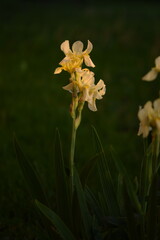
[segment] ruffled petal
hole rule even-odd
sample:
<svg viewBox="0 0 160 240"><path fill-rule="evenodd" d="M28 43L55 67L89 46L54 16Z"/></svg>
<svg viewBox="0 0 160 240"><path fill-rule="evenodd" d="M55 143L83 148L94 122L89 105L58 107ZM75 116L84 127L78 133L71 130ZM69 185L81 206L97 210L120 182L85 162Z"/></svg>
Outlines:
<svg viewBox="0 0 160 240"><path fill-rule="evenodd" d="M160 70L160 56L156 58L155 61L156 68L159 72Z"/></svg>
<svg viewBox="0 0 160 240"><path fill-rule="evenodd" d="M84 55L84 61L86 65L86 66L91 67L95 67L95 66L91 59L89 55Z"/></svg>
<svg viewBox="0 0 160 240"><path fill-rule="evenodd" d="M61 49L65 54L66 55L71 52L69 44L69 42L70 41L66 40L61 44L61 48L60 46Z"/></svg>
<svg viewBox="0 0 160 240"><path fill-rule="evenodd" d="M58 74L62 72L62 67L59 67L55 69L54 74Z"/></svg>
<svg viewBox="0 0 160 240"><path fill-rule="evenodd" d="M72 45L72 49L73 53L78 54L82 54L83 48L83 43L81 41L77 41Z"/></svg>
<svg viewBox="0 0 160 240"><path fill-rule="evenodd" d="M88 43L87 48L84 52L84 54L88 54L92 51L93 47L92 43L88 40Z"/></svg>
<svg viewBox="0 0 160 240"><path fill-rule="evenodd" d="M92 99L92 102L88 102L88 108L92 111L97 111L96 102L95 104L95 99Z"/></svg>
<svg viewBox="0 0 160 240"><path fill-rule="evenodd" d="M141 79L147 81L152 81L156 78L158 73L156 69L154 68L152 68L151 71L150 71Z"/></svg>
<svg viewBox="0 0 160 240"><path fill-rule="evenodd" d="M102 97L105 93L106 91L106 87L103 80L100 79L96 86L97 93L96 96L97 99L102 99Z"/></svg>

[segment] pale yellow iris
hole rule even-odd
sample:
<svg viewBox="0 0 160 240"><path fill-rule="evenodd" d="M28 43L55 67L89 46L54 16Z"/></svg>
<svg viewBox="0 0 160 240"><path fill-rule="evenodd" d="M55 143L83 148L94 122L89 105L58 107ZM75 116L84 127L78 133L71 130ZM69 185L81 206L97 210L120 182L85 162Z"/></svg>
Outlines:
<svg viewBox="0 0 160 240"><path fill-rule="evenodd" d="M85 101L88 102L88 106L90 110L95 111L97 111L96 103L96 99L102 99L102 97L105 93L106 91L106 87L103 81L104 80L99 80L99 81L95 86L95 82L94 73L90 71L87 69L77 69L75 73L76 75L75 81L73 81L64 87L63 87L64 89L70 91L72 94L73 90L73 89L77 91L78 94L79 92L80 97L80 101L85 102Z"/></svg>
<svg viewBox="0 0 160 240"><path fill-rule="evenodd" d="M138 133L138 135L140 135L142 134L144 138L148 136L149 132L152 130L156 131L157 134L160 134L160 97L153 102L153 107L151 101L148 101L144 106L144 108L140 108L138 113L138 117L140 121L140 125Z"/></svg>
<svg viewBox="0 0 160 240"><path fill-rule="evenodd" d="M70 73L73 73L77 68L81 68L83 62L83 60L87 67L95 67L95 66L91 59L89 55L92 50L93 46L91 42L88 39L88 45L86 50L84 52L83 49L83 43L80 41L76 41L72 46L72 51L70 48L68 39L61 44L61 49L64 53L66 55L64 59L59 63L62 66L57 68L56 69L54 73L57 74L59 74L62 70L66 71Z"/></svg>

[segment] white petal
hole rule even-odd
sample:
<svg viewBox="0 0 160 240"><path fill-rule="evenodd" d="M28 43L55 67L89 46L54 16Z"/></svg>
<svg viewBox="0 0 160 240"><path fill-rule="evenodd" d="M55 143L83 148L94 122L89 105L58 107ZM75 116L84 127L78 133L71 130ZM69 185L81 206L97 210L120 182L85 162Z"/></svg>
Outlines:
<svg viewBox="0 0 160 240"><path fill-rule="evenodd" d="M88 40L88 42L87 49L83 52L86 54L88 54L92 51L93 47L92 43Z"/></svg>
<svg viewBox="0 0 160 240"><path fill-rule="evenodd" d="M146 112L148 118L151 122L155 117L155 112L152 106L152 105L151 101L149 101L144 105L144 109Z"/></svg>
<svg viewBox="0 0 160 240"><path fill-rule="evenodd" d="M139 109L138 113L138 117L140 121L144 121L144 120L147 116L146 111L143 109Z"/></svg>
<svg viewBox="0 0 160 240"><path fill-rule="evenodd" d="M76 41L72 46L73 53L80 54L82 54L83 47L83 43L80 41Z"/></svg>
<svg viewBox="0 0 160 240"><path fill-rule="evenodd" d="M61 44L61 48L60 46L61 50L65 53L65 55L69 53L70 52L71 52L69 44L69 42L70 41L66 40Z"/></svg>
<svg viewBox="0 0 160 240"><path fill-rule="evenodd" d="M55 69L54 74L58 74L62 72L62 68L60 67L59 67Z"/></svg>
<svg viewBox="0 0 160 240"><path fill-rule="evenodd" d="M89 55L84 55L84 61L86 65L86 66L91 67L95 67L95 66L91 59Z"/></svg>
<svg viewBox="0 0 160 240"><path fill-rule="evenodd" d="M82 101L88 101L89 97L89 89L88 88L84 88L83 90Z"/></svg>
<svg viewBox="0 0 160 240"><path fill-rule="evenodd" d="M155 63L157 70L159 70L160 72L160 56L155 59Z"/></svg>
<svg viewBox="0 0 160 240"><path fill-rule="evenodd" d="M105 93L106 91L106 87L103 80L100 79L96 86L97 91L96 98L98 99L102 99L102 97Z"/></svg>
<svg viewBox="0 0 160 240"><path fill-rule="evenodd" d="M148 136L149 132L151 129L149 126L142 126L140 123L140 127L138 132L138 136L142 134L143 135L143 139L144 138Z"/></svg>
<svg viewBox="0 0 160 240"><path fill-rule="evenodd" d="M100 79L96 86L97 86L98 89L102 89L105 88L105 85L103 80L101 79Z"/></svg>
<svg viewBox="0 0 160 240"><path fill-rule="evenodd" d="M158 99L156 99L153 104L155 110L160 112L160 98Z"/></svg>
<svg viewBox="0 0 160 240"><path fill-rule="evenodd" d="M147 101L147 102L144 106L144 108L147 112L151 110L152 108L152 102L151 101Z"/></svg>
<svg viewBox="0 0 160 240"><path fill-rule="evenodd" d="M151 81L155 79L156 78L158 73L156 69L154 68L152 68L151 71L150 71L141 79L147 81Z"/></svg>
<svg viewBox="0 0 160 240"><path fill-rule="evenodd" d="M73 83L69 83L69 84L63 87L63 89L68 91L72 93L73 87Z"/></svg>
<svg viewBox="0 0 160 240"><path fill-rule="evenodd" d="M95 104L95 99L93 99L92 102L88 102L88 106L91 111L97 111L96 102Z"/></svg>

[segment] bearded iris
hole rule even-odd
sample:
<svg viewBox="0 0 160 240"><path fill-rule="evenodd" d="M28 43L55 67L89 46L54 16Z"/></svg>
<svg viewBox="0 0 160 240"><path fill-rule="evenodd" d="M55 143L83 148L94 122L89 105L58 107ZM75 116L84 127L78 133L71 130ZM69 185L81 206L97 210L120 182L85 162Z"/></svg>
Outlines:
<svg viewBox="0 0 160 240"><path fill-rule="evenodd" d="M138 113L138 117L140 121L140 125L138 133L138 135L140 135L142 134L144 138L148 136L150 131L154 131L151 133L154 134L160 135L160 97L153 102L153 105L151 101L148 101L144 106L144 108L140 108Z"/></svg>
<svg viewBox="0 0 160 240"><path fill-rule="evenodd" d="M64 53L66 55L64 59L59 63L62 66L57 68L56 68L55 72L53 73L58 74L63 70L66 71L70 73L73 73L76 69L81 67L83 62L83 60L87 67L95 67L95 66L91 59L89 55L93 48L93 47L92 43L88 40L88 45L86 50L84 52L83 49L83 44L81 41L77 41L72 45L72 49L71 51L68 39L61 44L61 49Z"/></svg>
<svg viewBox="0 0 160 240"><path fill-rule="evenodd" d="M70 106L70 110L71 116L73 120L72 129L71 145L70 154L70 179L71 193L73 193L73 189L74 167L74 154L75 150L76 132L80 124L81 120L81 116L85 101L88 102L89 109L93 111L97 111L96 103L96 99L102 99L102 97L105 93L106 89L104 82L100 78L99 83L95 84L95 80L94 73L87 68L82 68L83 63L88 67L95 67L95 66L91 59L89 55L93 47L92 43L88 39L88 44L86 50L83 51L83 43L80 41L76 41L72 46L72 51L70 48L69 41L67 40L61 44L61 49L65 55L64 59L59 63L61 67L56 68L54 74L58 74L62 72L62 70L69 72L70 76L69 83L62 88L72 93L72 101Z"/></svg>

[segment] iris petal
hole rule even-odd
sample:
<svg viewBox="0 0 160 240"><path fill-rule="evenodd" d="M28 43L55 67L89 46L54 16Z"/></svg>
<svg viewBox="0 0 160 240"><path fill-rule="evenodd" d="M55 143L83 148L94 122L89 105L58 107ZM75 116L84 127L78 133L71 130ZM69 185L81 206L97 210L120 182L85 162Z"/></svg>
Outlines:
<svg viewBox="0 0 160 240"><path fill-rule="evenodd" d="M80 54L82 54L83 47L83 43L80 41L76 41L72 46L73 53Z"/></svg>

